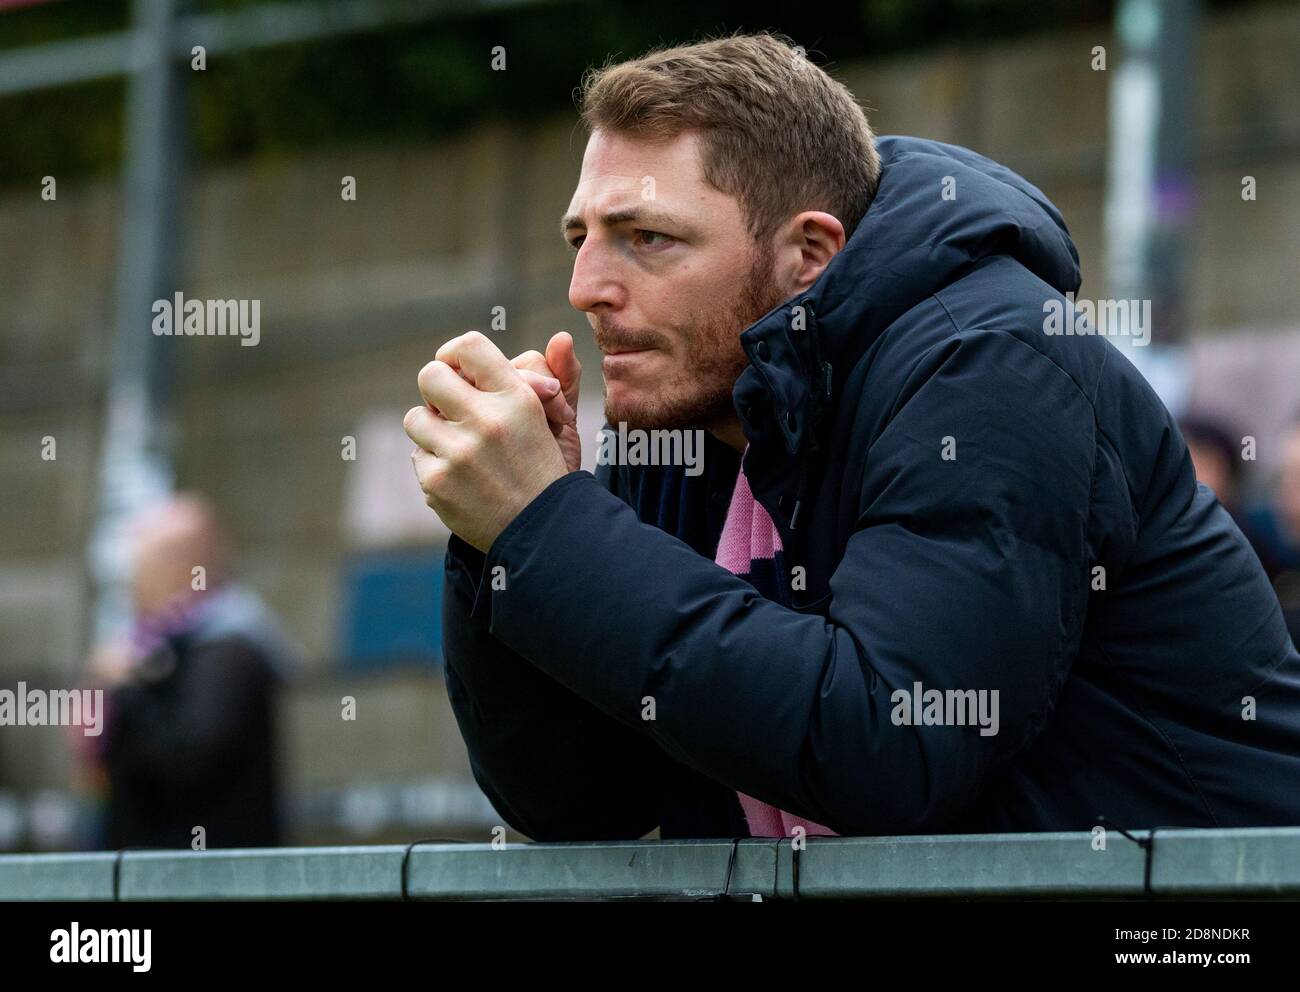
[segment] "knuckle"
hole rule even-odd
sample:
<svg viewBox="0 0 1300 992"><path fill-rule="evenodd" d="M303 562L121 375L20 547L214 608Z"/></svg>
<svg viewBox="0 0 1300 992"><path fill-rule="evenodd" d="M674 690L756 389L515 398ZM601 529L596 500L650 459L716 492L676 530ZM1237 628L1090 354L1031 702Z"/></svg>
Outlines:
<svg viewBox="0 0 1300 992"><path fill-rule="evenodd" d="M514 381L507 383L502 390L503 395L510 398L508 402L529 405L542 402L532 386L521 377L515 377Z"/></svg>
<svg viewBox="0 0 1300 992"><path fill-rule="evenodd" d="M427 393L433 382L433 377L435 374L436 368L440 363L435 359L422 367L417 377L417 382L419 389L422 394Z"/></svg>
<svg viewBox="0 0 1300 992"><path fill-rule="evenodd" d="M443 361L445 356L450 352L452 352L466 339L466 335L459 335L448 340L441 345L435 353L435 361Z"/></svg>
<svg viewBox="0 0 1300 992"><path fill-rule="evenodd" d="M459 441L447 444L445 450L441 451L440 456L447 469L452 471L460 469L470 461L472 446Z"/></svg>
<svg viewBox="0 0 1300 992"><path fill-rule="evenodd" d="M420 475L420 487L426 496L426 500L433 500L440 488L443 478L441 470L432 465L426 467Z"/></svg>
<svg viewBox="0 0 1300 992"><path fill-rule="evenodd" d="M504 420L497 416L488 416L481 422L480 433L485 442L494 443L502 441L508 433L508 427Z"/></svg>

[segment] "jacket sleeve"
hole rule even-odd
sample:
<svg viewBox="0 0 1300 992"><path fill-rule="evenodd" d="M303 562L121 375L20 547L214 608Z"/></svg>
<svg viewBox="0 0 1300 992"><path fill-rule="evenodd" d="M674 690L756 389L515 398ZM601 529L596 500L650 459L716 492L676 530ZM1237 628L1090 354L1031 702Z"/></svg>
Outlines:
<svg viewBox="0 0 1300 992"><path fill-rule="evenodd" d="M1025 747L1045 724L1067 671L1088 595L1086 534L1094 445L1092 404L1068 375L1033 347L1005 333L976 332L952 340L922 356L867 455L856 524L831 578L827 616L802 614L759 596L750 585L660 530L640 523L629 508L583 473L567 474L542 493L499 535L487 558L508 574L508 590L492 591L491 634L586 700L657 741L665 752L717 781L848 835L905 834L938 830L975 800L992 771ZM899 689L920 696L933 689L971 708L963 724L933 722L933 706L904 704ZM645 696L656 700L656 720L637 719ZM978 695L982 691L987 722L977 726ZM833 522L810 519L809 527L833 529Z"/></svg>
<svg viewBox="0 0 1300 992"><path fill-rule="evenodd" d="M467 749L474 778L499 814L516 830L537 841L638 839L657 827L656 765L666 760L652 740L617 722L513 652L490 632L491 584L483 554L454 536L447 547L443 605L443 641L447 692ZM605 649L598 646L589 663L604 664ZM508 595L509 576L504 588L498 595Z"/></svg>

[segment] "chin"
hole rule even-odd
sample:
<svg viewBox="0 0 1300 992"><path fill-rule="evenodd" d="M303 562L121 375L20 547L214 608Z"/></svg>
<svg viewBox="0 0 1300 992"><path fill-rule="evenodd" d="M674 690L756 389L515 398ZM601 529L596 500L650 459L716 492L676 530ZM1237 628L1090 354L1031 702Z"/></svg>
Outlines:
<svg viewBox="0 0 1300 992"><path fill-rule="evenodd" d="M711 422L732 411L731 389L712 395L665 396L661 393L628 389L624 385L607 393L605 405L605 420L614 427L623 422L629 429L654 430L695 428Z"/></svg>
<svg viewBox="0 0 1300 992"><path fill-rule="evenodd" d="M671 422L670 412L665 407L661 398L634 390L620 389L605 400L605 417L608 423L614 426L625 423L629 429L649 430L681 426Z"/></svg>
<svg viewBox="0 0 1300 992"><path fill-rule="evenodd" d="M624 423L628 429L639 430L668 429L685 426L676 422L657 403L633 401L605 405L605 419L612 426L616 427Z"/></svg>

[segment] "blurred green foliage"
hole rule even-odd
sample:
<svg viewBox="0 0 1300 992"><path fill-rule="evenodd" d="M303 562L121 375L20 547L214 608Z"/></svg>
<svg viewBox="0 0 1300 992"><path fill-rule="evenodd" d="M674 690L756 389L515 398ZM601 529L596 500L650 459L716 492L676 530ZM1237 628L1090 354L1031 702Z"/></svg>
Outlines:
<svg viewBox="0 0 1300 992"><path fill-rule="evenodd" d="M570 105L583 68L635 55L653 46L738 30L770 29L788 33L821 64L951 42L977 43L984 39L1109 22L1112 4L1104 0L827 0L810 12L809 4L758 0L705 0L679 5L656 0L557 0L514 7L487 3L481 11L446 15L437 21L327 41L209 57L207 71L189 76L193 150L199 163L287 153L334 144L426 142L484 116L502 115L520 122ZM62 176L115 170L120 154L124 84L118 79L0 98L0 184L23 182L57 171ZM0 58L6 49L126 28L130 15L128 0L68 0L0 13ZM189 9L202 13L270 3L275 0L194 0ZM491 51L500 44L507 51L507 72L490 70Z"/></svg>

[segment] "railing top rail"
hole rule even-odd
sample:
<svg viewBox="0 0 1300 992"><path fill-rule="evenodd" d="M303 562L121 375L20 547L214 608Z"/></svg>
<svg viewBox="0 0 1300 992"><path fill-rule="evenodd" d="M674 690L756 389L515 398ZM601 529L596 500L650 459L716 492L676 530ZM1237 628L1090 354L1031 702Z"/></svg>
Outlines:
<svg viewBox="0 0 1300 992"><path fill-rule="evenodd" d="M776 839L639 841L555 844L417 843L411 845L143 851L0 855L0 900L255 900L708 899L721 897L778 899L999 898L1300 898L1300 827L1224 830L1162 830L1146 831L807 839L804 845Z"/></svg>

